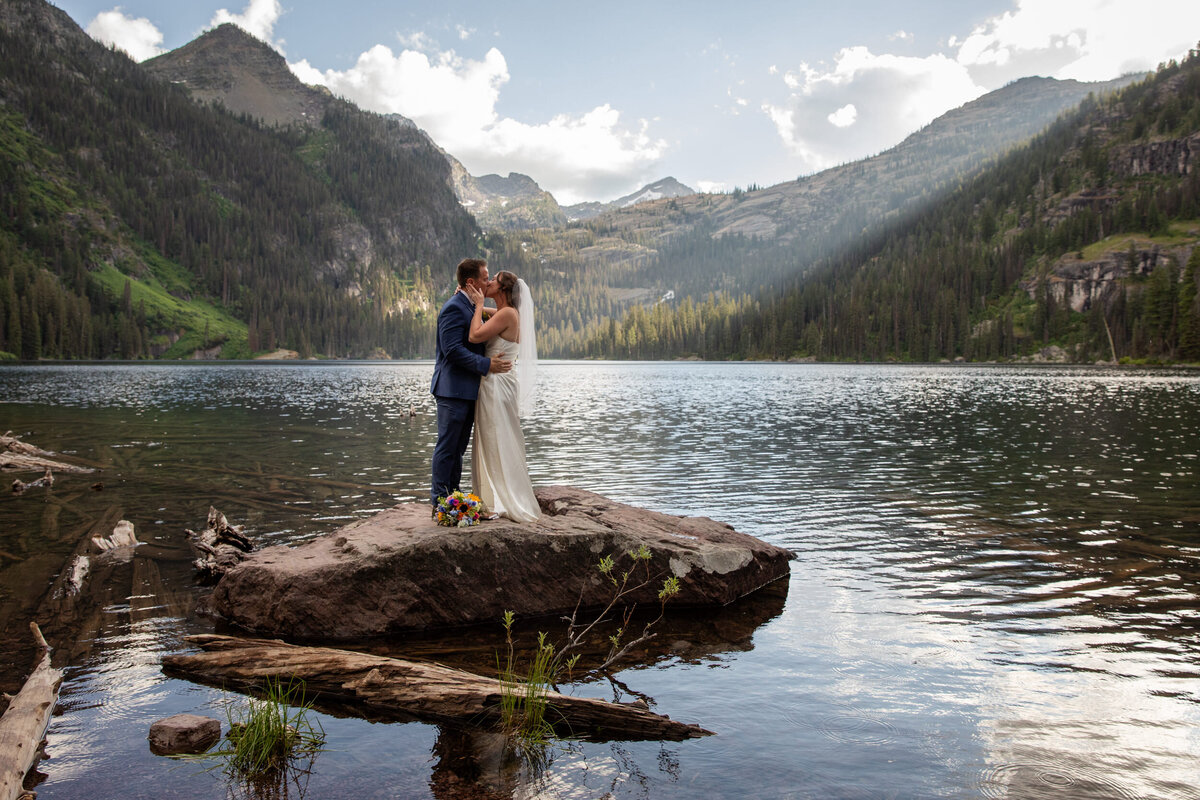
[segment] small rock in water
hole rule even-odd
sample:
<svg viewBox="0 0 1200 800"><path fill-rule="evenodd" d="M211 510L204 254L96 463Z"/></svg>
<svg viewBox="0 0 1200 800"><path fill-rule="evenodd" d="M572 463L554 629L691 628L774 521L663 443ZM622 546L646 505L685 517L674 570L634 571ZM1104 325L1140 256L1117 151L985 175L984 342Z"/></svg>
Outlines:
<svg viewBox="0 0 1200 800"><path fill-rule="evenodd" d="M159 720L151 725L149 734L150 750L157 755L191 754L203 752L213 745L221 736L221 725L218 719L186 713Z"/></svg>

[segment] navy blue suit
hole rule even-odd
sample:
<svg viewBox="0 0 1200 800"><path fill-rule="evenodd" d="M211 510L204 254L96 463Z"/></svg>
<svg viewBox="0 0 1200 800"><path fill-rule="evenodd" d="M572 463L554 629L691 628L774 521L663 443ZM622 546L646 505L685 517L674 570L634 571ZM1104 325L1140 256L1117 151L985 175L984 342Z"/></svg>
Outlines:
<svg viewBox="0 0 1200 800"><path fill-rule="evenodd" d="M447 300L438 315L436 357L431 387L437 406L438 436L432 460L431 503L436 507L438 499L460 488L463 458L472 432L480 378L490 370L490 359L483 355L486 344L469 342L470 323L474 313L474 306L461 290Z"/></svg>

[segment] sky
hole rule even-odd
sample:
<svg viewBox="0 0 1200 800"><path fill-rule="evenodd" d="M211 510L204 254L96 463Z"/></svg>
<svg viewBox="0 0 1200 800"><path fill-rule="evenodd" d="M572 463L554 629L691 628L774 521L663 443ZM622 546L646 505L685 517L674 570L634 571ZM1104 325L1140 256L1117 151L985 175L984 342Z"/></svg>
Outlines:
<svg viewBox="0 0 1200 800"><path fill-rule="evenodd" d="M249 0L229 7L226 0L53 0L96 40L119 47L140 61L183 45L213 26L232 21L279 51L304 83L319 84L371 111L401 114L413 120L474 174L528 174L563 204L611 200L668 175L701 192L772 185L882 152L947 111L1027 75L1099 82L1184 57L1200 40L1200 2L1192 0L861 0L737 0L611 0L607 3L487 2L460 0Z"/></svg>

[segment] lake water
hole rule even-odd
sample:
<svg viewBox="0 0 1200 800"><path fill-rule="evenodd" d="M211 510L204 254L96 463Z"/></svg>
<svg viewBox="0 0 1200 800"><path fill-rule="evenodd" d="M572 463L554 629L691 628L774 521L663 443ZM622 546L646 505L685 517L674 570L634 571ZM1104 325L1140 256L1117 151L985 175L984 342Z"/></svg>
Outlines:
<svg viewBox="0 0 1200 800"><path fill-rule="evenodd" d="M651 697L658 712L714 730L717 736L681 743L571 743L555 750L540 778L497 769L488 736L422 723L373 722L320 713L329 746L289 796L376 798L1195 798L1200 781L1200 372L1088 368L660 363L550 363L544 367L540 407L525 427L534 484L567 483L662 512L711 516L797 553L789 580L725 610L669 618L657 645L615 676L628 690ZM65 560L93 524L129 519L144 542L72 646L38 798L218 798L237 795L220 773L150 755L145 738L151 721L181 711L218 716L235 695L162 675L159 658L184 648L183 635L214 630L214 621L198 613L183 528L201 528L211 503L263 542L285 543L321 535L392 504L424 498L435 431L427 363L348 364L31 366L0 368L0 430L101 465L98 475L61 476L53 488L0 498L0 611L5 629L1 687L13 692L32 662L25 625ZM494 662L494 630L373 645L481 669ZM573 687L578 692L611 697L615 686L605 681Z"/></svg>

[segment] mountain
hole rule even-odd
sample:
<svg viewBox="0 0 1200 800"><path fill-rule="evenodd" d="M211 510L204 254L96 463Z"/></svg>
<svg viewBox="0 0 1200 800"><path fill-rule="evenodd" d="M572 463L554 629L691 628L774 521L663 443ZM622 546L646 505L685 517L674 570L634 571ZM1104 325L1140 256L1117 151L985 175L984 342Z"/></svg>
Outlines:
<svg viewBox="0 0 1200 800"><path fill-rule="evenodd" d="M270 125L294 124L319 125L331 96L328 91L304 85L294 76L282 55L233 24L226 23L204 33L184 46L142 62L144 68L187 90L199 102L219 102L230 111L255 117Z"/></svg>
<svg viewBox="0 0 1200 800"><path fill-rule="evenodd" d="M460 202L472 214L483 229L509 231L544 228L565 224L568 219L553 196L538 185L531 177L518 173L511 173L506 177L494 174L476 177L469 175L459 162L447 153L455 179L454 187Z"/></svg>
<svg viewBox="0 0 1200 800"><path fill-rule="evenodd" d="M447 254L479 253L479 229L450 189L448 164L422 133L301 85L268 46L226 25L146 67L96 43L60 10L40 0L6 0L0 7L0 203L0 332L0 351L28 358L179 357L200 354L244 355L285 345L306 355L426 355L432 347L431 318L424 315L446 288ZM269 125L245 112L271 94L276 121L301 124Z"/></svg>
<svg viewBox="0 0 1200 800"><path fill-rule="evenodd" d="M635 192L607 203L593 201L571 205L563 208L569 221L577 221L590 219L606 212L629 207L640 203L667 198L676 198L695 194L695 191L671 177L666 177L643 187Z"/></svg>
<svg viewBox="0 0 1200 800"><path fill-rule="evenodd" d="M1200 48L1181 64L1169 63L1148 79L1099 98L1093 94L1034 138L941 193L887 215L813 259L785 281L756 295L714 297L645 309L636 304L624 318L597 325L575 355L641 358L673 357L931 361L936 360L1200 361ZM908 148L917 151L949 126L924 131Z"/></svg>
<svg viewBox="0 0 1200 800"><path fill-rule="evenodd" d="M539 344L547 355L864 358L1007 357L1053 343L1079 357L1094 355L1099 330L1111 338L1108 357L1170 358L1190 353L1180 321L1190 321L1186 249L1194 239L1186 217L1194 178L1170 172L1195 154L1192 58L1119 95L1099 94L1106 86L1032 79L1015 83L945 116L880 156L772 187L651 199L563 226L557 204L525 175L471 177L408 120L371 114L296 80L271 48L233 28L219 28L144 67L94 42L61 11L41 0L5 0L0 10L0 358L231 357L284 347L313 356L427 356L432 352L434 308L449 290L448 272L461 256L480 254L528 279L539 304ZM484 233L459 199L464 191L497 215ZM1058 116L1080 97L1086 117Z"/></svg>
<svg viewBox="0 0 1200 800"><path fill-rule="evenodd" d="M793 279L881 223L927 205L1011 149L1022 144L1089 95L1101 95L1134 81L1131 76L1114 81L1093 84L1038 78L1020 80L943 115L896 146L876 156L766 188L752 187L722 194L702 193L649 201L606 212L557 230L526 233L528 267L543 265L557 274L578 276L599 300L586 299L596 316L573 319L565 305L561 311L572 321L559 332L570 353L577 353L588 328L621 319L635 305L652 303L671 292L678 302L690 297L699 302L713 292L740 299ZM553 302L566 302L569 297L557 290Z"/></svg>
<svg viewBox="0 0 1200 800"><path fill-rule="evenodd" d="M1131 75L1101 84L1027 77L950 111L881 154L773 186L723 194L699 194L623 207L607 214L603 223L616 231L655 229L659 237L671 238L701 222L716 236L737 234L786 243L826 232L849 213L865 220L901 210L908 204L919 202L974 169L1035 135L1090 94L1105 94L1130 83L1138 77Z"/></svg>
<svg viewBox="0 0 1200 800"><path fill-rule="evenodd" d="M199 102L218 102L236 114L245 114L270 125L320 126L325 107L333 98L325 88L302 85L277 51L228 22L207 32L182 47L143 62L144 68L187 90ZM410 120L396 113L385 116L426 139L427 145L443 153L450 167L449 182L460 202L484 229L511 230L551 226L567 222L557 202L530 178L513 172L506 179L496 175L472 177L458 160L435 143Z"/></svg>

